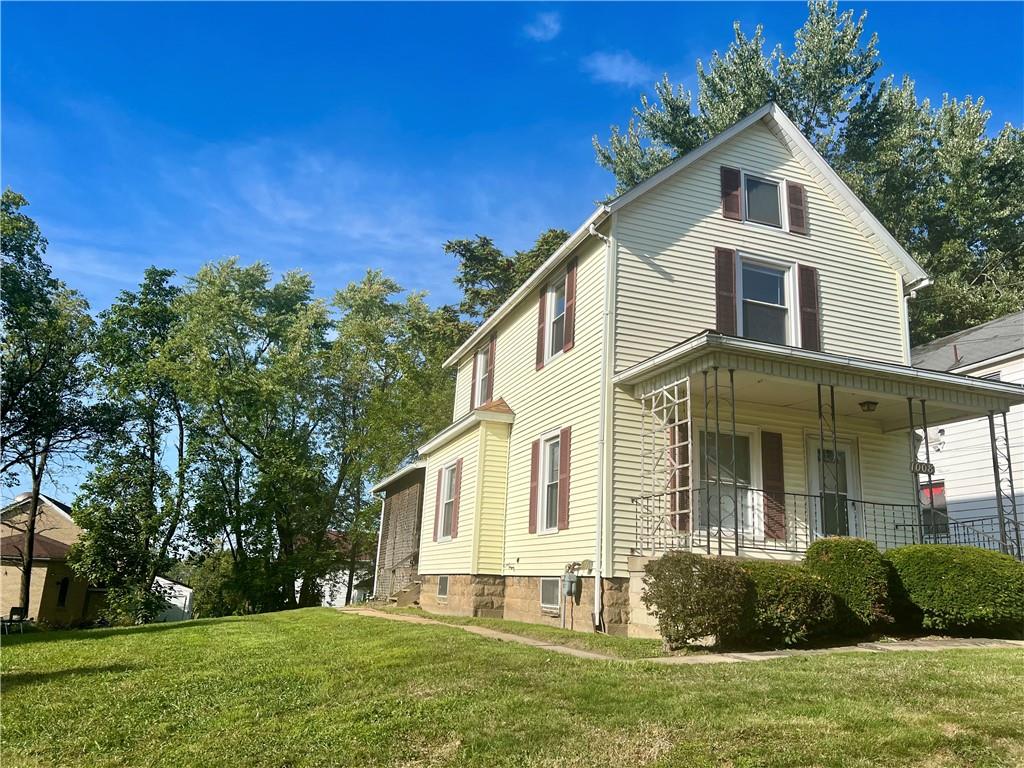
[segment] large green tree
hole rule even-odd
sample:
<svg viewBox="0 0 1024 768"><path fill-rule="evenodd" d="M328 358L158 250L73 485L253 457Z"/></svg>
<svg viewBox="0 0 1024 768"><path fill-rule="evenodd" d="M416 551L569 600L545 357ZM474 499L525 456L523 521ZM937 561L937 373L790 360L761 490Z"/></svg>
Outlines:
<svg viewBox="0 0 1024 768"><path fill-rule="evenodd" d="M162 598L154 588L155 577L169 565L187 502L189 452L188 442L192 427L192 412L168 373L174 362L167 359L167 343L178 321L177 302L182 290L171 282L174 272L150 267L137 291L122 291L111 307L101 313L94 354L103 399L118 404L118 426L89 449L91 470L74 505L74 518L84 531L70 558L74 568L84 579L107 586L106 612L111 620L131 623L150 620L162 609ZM164 445L173 447L170 456Z"/></svg>
<svg viewBox="0 0 1024 768"><path fill-rule="evenodd" d="M698 94L694 107L692 94L666 77L654 86L654 98L642 96L625 128L613 127L607 144L594 140L598 163L615 173L617 193L628 189L770 100L778 103L825 158L935 280L911 304L912 341L917 344L1018 309L1024 304L1024 192L1024 149L1019 128L1008 125L993 135L988 129L989 115L982 100L944 98L938 107L916 97L912 80L877 79L881 60L875 35L865 39L865 14L855 19L852 11L839 12L837 2L811 0L806 21L796 32L791 51L779 46L766 53L762 27L748 37L736 22L733 39L724 54L715 52L707 64L697 61Z"/></svg>
<svg viewBox="0 0 1024 768"><path fill-rule="evenodd" d="M10 189L3 193L0 214L0 239L2 243L2 263L0 267L0 362L3 438L0 450L4 480L9 484L16 482L18 470L28 475L31 485L28 514L21 524L23 541L20 551L20 605L29 606L40 493L44 476L78 459L91 440L105 432L109 423L109 404L94 400L94 366L90 363L95 327L85 299L53 277L43 259L47 243L35 222L22 211L28 201Z"/></svg>

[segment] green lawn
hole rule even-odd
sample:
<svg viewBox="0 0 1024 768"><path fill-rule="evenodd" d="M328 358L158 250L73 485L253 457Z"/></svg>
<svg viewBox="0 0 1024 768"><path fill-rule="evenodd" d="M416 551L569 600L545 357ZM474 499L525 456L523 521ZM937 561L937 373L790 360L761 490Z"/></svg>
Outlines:
<svg viewBox="0 0 1024 768"><path fill-rule="evenodd" d="M409 766L617 766L621 765L738 766L1015 766L1024 764L1024 650L983 650L885 654L827 654L745 664L668 667L645 663L587 661L476 637L453 627L414 625L314 609L295 612L133 629L27 635L3 640L2 761L3 766Z"/></svg>

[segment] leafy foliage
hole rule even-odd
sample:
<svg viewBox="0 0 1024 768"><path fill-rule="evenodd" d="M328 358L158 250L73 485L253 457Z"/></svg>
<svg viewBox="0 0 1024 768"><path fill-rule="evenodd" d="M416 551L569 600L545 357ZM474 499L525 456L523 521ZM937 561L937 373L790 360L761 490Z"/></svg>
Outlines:
<svg viewBox="0 0 1024 768"><path fill-rule="evenodd" d="M754 621L746 641L754 645L785 646L797 645L826 634L833 630L836 617L835 599L824 581L798 564L764 561L746 561L741 566L753 584L754 600Z"/></svg>
<svg viewBox="0 0 1024 768"><path fill-rule="evenodd" d="M838 600L838 620L840 628L855 633L861 633L873 627L892 622L889 592L889 568L876 546L871 542L862 539L842 537L827 537L814 542L807 550L804 563L809 572L821 578Z"/></svg>
<svg viewBox="0 0 1024 768"><path fill-rule="evenodd" d="M750 582L744 570L736 563L727 559L709 558L686 552L671 552L647 564L643 581L642 602L656 619L663 639L669 648L681 648L690 642L713 636L718 645L728 645L748 634L751 619L752 607Z"/></svg>
<svg viewBox="0 0 1024 768"><path fill-rule="evenodd" d="M909 602L910 618L926 628L946 632L974 632L1007 637L1024 637L1024 564L1007 555L974 547L933 544L921 544L903 547L888 551L885 556L894 568Z"/></svg>
<svg viewBox="0 0 1024 768"><path fill-rule="evenodd" d="M839 12L835 0L809 0L807 19L795 35L791 53L779 46L766 53L763 29L759 25L751 38L735 23L732 41L723 55L716 51L707 64L697 61L698 96L695 110L692 94L665 77L654 85L654 100L643 94L624 131L613 125L607 147L593 139L598 163L615 174L617 193L625 191L766 103L774 100L904 247L935 280L911 304L912 342L918 344L1017 310L1024 302L1024 236L1024 142L1021 128L1006 125L994 136L988 133L989 117L982 100L944 98L939 107L916 98L913 80L876 79L882 63L875 36L864 39L865 14L855 20L852 11Z"/></svg>

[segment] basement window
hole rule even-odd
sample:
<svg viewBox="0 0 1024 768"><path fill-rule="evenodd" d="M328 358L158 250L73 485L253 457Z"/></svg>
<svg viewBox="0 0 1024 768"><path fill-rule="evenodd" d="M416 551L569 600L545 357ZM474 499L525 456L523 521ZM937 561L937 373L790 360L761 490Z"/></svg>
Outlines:
<svg viewBox="0 0 1024 768"><path fill-rule="evenodd" d="M437 593L436 595L438 599L447 599L449 587L449 577L446 575L438 577L437 589Z"/></svg>
<svg viewBox="0 0 1024 768"><path fill-rule="evenodd" d="M542 578L540 581L540 599L542 612L560 612L560 578Z"/></svg>

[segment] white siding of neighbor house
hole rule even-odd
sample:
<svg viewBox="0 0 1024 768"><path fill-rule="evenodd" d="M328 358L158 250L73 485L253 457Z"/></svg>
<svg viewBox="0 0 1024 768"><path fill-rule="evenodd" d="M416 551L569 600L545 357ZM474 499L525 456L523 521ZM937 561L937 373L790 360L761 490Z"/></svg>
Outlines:
<svg viewBox="0 0 1024 768"><path fill-rule="evenodd" d="M877 422L846 417L840 427L838 438L852 440L859 460L859 497L865 501L892 504L914 504L913 482L909 470L908 444L906 432L883 433ZM738 398L736 416L738 429L745 426L781 434L783 441L783 460L786 493L810 493L807 440L818 436L818 422L816 414L789 408L746 403ZM636 540L636 513L631 498L643 493L640 484L640 428L637 420L628 440L624 440L620 458L634 468L632 474L619 472L615 490L613 548L614 576L624 576L628 573L626 561ZM759 431L752 436L752 452L759 452ZM751 467L755 484L760 476L760 465ZM696 418L693 423L694 435L701 427L701 419ZM696 479L697 465L695 452L693 470ZM619 397L629 397L626 393L619 391Z"/></svg>
<svg viewBox="0 0 1024 768"><path fill-rule="evenodd" d="M817 174L796 158L766 125L758 123L618 211L614 231L617 247L615 368L617 372L715 324L714 251L717 247L814 266L819 270L822 314L822 351L896 363L908 364L901 279L880 250L868 240L850 212L825 191ZM724 165L781 181L794 180L806 188L810 236L800 235L771 227L722 218L720 195L720 167Z"/></svg>
<svg viewBox="0 0 1024 768"><path fill-rule="evenodd" d="M466 574L472 572L475 529L478 518L479 495L478 490L478 463L480 451L481 427L475 426L431 454L427 459L424 489L419 562L418 571L422 574ZM459 459L463 460L457 537L446 541L433 541L436 510L438 470Z"/></svg>
<svg viewBox="0 0 1024 768"><path fill-rule="evenodd" d="M950 517L962 519L995 516L997 512L988 419L982 418L953 424L936 426L929 429L930 458L936 469L933 480L945 482L947 503ZM1024 517L1024 406L1015 406L1008 412L1007 423L1010 440L1010 453L1013 464L1018 514ZM978 377L999 372L1001 382L1024 384L1024 352L1016 357L972 368L965 372ZM919 451L919 459L925 460L925 451L923 443ZM997 427L1001 427L1001 420L997 419Z"/></svg>

